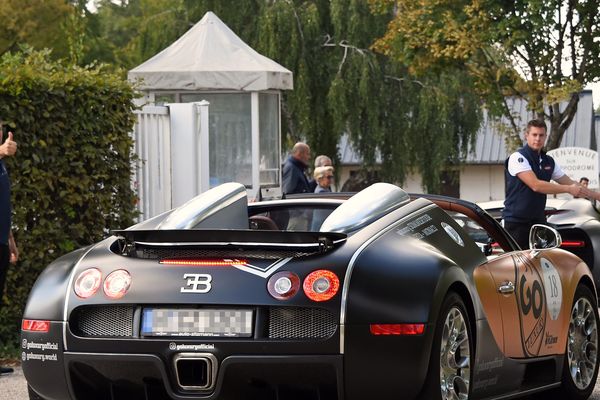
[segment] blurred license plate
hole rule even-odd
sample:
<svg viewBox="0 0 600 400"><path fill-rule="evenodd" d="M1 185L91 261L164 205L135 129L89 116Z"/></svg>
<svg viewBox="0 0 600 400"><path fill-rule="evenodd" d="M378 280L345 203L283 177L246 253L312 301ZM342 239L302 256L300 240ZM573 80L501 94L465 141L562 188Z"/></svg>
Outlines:
<svg viewBox="0 0 600 400"><path fill-rule="evenodd" d="M179 309L145 308L143 312L141 334L145 336L175 336L198 337L252 337L253 313L252 309Z"/></svg>

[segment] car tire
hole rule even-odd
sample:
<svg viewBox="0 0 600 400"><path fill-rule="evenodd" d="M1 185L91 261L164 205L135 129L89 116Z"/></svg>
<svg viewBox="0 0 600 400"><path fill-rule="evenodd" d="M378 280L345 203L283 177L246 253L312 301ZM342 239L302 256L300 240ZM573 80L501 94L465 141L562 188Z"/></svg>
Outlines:
<svg viewBox="0 0 600 400"><path fill-rule="evenodd" d="M549 393L545 398L557 399L582 400L588 399L594 389L600 360L598 356L599 335L598 330L599 319L597 303L592 291L586 285L579 285L575 294L570 316L569 328L561 381L561 386Z"/></svg>
<svg viewBox="0 0 600 400"><path fill-rule="evenodd" d="M28 391L29 400L46 400L40 396L32 389L30 385L27 385Z"/></svg>
<svg viewBox="0 0 600 400"><path fill-rule="evenodd" d="M444 300L436 325L432 346L427 378L420 397L423 400L445 400L459 398L458 394L462 395L461 399L468 399L470 395L471 370L473 357L473 338L471 330L470 319L463 300L457 293L450 292Z"/></svg>

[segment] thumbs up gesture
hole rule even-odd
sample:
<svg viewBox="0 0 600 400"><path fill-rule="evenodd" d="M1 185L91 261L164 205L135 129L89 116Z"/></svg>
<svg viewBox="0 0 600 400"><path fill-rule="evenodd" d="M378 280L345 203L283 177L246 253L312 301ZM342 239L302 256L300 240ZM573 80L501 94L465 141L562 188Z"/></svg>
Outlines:
<svg viewBox="0 0 600 400"><path fill-rule="evenodd" d="M9 131L7 139L0 145L0 158L2 158L8 156L13 156L16 152L17 148L17 144L13 139L13 133ZM3 132L0 131L0 142L2 142L3 138Z"/></svg>

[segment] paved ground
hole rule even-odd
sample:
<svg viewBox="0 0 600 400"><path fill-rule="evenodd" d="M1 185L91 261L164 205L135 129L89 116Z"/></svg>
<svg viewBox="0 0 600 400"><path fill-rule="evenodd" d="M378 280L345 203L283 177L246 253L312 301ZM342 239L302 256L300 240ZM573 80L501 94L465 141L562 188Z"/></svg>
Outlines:
<svg viewBox="0 0 600 400"><path fill-rule="evenodd" d="M24 376L22 370L19 366L12 366L15 370L14 374L8 375L4 375L0 376L0 400L28 400L27 388Z"/></svg>
<svg viewBox="0 0 600 400"><path fill-rule="evenodd" d="M0 376L0 400L28 400L28 397L26 384L21 367L19 366L14 366L15 370L14 374ZM600 381L598 379L594 392L588 400L600 400ZM522 400L528 400L527 398Z"/></svg>

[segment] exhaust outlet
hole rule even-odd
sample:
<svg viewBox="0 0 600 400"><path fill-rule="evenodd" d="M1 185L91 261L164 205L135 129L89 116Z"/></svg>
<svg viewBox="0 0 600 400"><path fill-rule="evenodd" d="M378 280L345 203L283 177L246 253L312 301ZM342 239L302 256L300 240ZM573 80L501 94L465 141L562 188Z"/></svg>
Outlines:
<svg viewBox="0 0 600 400"><path fill-rule="evenodd" d="M174 356L174 368L178 386L183 390L204 391L212 390L216 382L217 370L217 359L213 354L207 353L180 353Z"/></svg>

